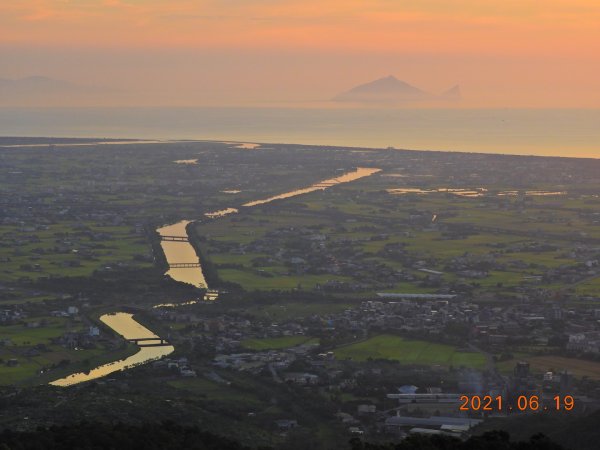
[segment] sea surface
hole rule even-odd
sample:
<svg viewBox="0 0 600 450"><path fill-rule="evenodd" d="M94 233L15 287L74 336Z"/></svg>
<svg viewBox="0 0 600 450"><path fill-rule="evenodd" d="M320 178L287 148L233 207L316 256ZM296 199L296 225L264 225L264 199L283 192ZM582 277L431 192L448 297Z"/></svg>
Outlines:
<svg viewBox="0 0 600 450"><path fill-rule="evenodd" d="M157 139L189 139L275 143L286 143L410 149L584 157L600 158L600 109L401 109L311 108L219 108L213 107L191 108L0 108L0 136L36 136Z"/></svg>

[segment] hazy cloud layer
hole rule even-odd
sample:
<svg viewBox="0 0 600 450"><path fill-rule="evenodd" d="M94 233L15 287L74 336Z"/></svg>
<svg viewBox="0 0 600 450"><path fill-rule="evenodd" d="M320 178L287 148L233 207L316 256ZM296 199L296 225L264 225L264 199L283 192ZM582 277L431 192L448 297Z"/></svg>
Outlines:
<svg viewBox="0 0 600 450"><path fill-rule="evenodd" d="M39 74L81 84L107 86L126 90L129 94L104 98L105 102L144 104L226 103L306 101L324 100L354 85L390 74L434 92L458 83L463 87L466 105L600 106L599 55L600 51L600 4L595 0L508 0L504 1L440 0L405 1L397 0L341 1L289 0L24 0L0 3L0 78L16 78Z"/></svg>

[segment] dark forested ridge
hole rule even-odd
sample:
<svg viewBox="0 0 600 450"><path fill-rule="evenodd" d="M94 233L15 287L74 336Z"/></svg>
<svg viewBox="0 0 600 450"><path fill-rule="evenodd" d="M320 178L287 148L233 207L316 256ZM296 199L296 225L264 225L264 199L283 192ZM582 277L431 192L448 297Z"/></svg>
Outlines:
<svg viewBox="0 0 600 450"><path fill-rule="evenodd" d="M124 424L83 423L74 425L45 428L41 427L34 431L23 432L3 431L0 435L0 450L108 449L147 450L189 449L208 450L250 450L251 448L234 440L203 431L194 426L183 426L170 422L137 426ZM415 434L396 444L377 444L365 443L355 438L347 444L341 444L338 448L357 450L513 450L562 450L563 447L551 441L542 434L533 436L527 441L511 442L508 433L501 431L493 431L462 441L454 437L439 435L430 436ZM259 447L259 450L267 450L271 447Z"/></svg>
<svg viewBox="0 0 600 450"><path fill-rule="evenodd" d="M465 441L462 441L454 437L441 435L430 435L415 434L411 435L399 443L381 444L377 444L363 443L356 439L351 442L352 450L563 450L563 447L553 442L545 436L541 434L534 435L527 441L521 441L517 442L511 441L508 433L501 431L491 431L479 436L472 437Z"/></svg>
<svg viewBox="0 0 600 450"><path fill-rule="evenodd" d="M92 449L142 449L146 450L185 449L212 450L250 450L250 448L230 439L207 432L202 431L196 427L181 426L173 423L149 424L138 426L123 424L80 423L75 425L63 426L53 426L49 428L39 428L35 431L25 432L14 432L6 430L0 434L0 450L9 450Z"/></svg>

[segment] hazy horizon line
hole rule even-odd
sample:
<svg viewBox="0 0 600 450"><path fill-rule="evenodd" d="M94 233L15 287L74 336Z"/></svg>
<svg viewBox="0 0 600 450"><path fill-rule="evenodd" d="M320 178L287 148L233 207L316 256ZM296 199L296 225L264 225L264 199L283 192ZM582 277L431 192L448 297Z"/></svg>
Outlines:
<svg viewBox="0 0 600 450"><path fill-rule="evenodd" d="M600 156L572 156L535 154L523 153L472 151L463 150L406 148L394 147L372 147L347 145L321 144L293 142L262 142L250 140L224 139L182 139L139 138L112 136L114 137L81 136L23 135L0 135L0 139L54 139L77 140L85 139L91 141L86 143L51 142L47 143L25 144L0 144L0 149L13 148L40 148L46 146L66 144L70 146L90 146L96 143L104 143L101 145L124 145L122 141L128 141L133 144L146 145L189 143L201 142L206 143L229 143L233 144L252 143L262 146L273 145L285 145L309 147L328 147L338 149L373 151L395 151L460 154L510 157L575 159L580 160L585 159L600 160ZM258 147L248 151L261 150ZM120 142L109 142L114 140Z"/></svg>

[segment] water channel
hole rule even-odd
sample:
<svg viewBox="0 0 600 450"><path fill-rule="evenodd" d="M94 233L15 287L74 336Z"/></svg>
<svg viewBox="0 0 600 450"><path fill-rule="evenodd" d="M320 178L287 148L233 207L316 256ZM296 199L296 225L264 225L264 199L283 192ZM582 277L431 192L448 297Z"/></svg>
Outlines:
<svg viewBox="0 0 600 450"><path fill-rule="evenodd" d="M103 377L112 373L130 368L155 360L159 359L173 352L175 348L171 345L164 345L162 346L141 346L138 352L124 359L101 365L87 372L76 373L60 379L51 382L50 385L65 387ZM146 339L159 338L157 335L134 320L132 314L121 312L111 314L106 314L100 317L101 321L127 340L134 339ZM146 341L152 343L157 341Z"/></svg>
<svg viewBox="0 0 600 450"><path fill-rule="evenodd" d="M156 230L161 236L161 246L170 267L166 274L177 281L187 283L199 288L208 289L207 282L202 271L201 262L195 250L189 241L186 229L191 220L183 220L174 224L163 226ZM127 358L102 365L85 373L78 373L50 382L56 386L68 386L99 378L114 372L131 368L163 357L173 352L174 348L171 344L162 346L141 346L137 353ZM358 168L354 171L346 173L338 177L321 181L310 186L263 199L245 203L242 207L251 207L268 203L276 200L285 199L312 192L326 189L339 184L354 181L380 172L381 168ZM121 312L101 316L100 320L127 340L136 339L159 338L155 334L134 320L132 314ZM237 208L230 207L204 215L208 218L214 219L239 212ZM209 289L204 300L216 300L219 292ZM154 307L174 307L197 302L193 300L179 304L165 303Z"/></svg>
<svg viewBox="0 0 600 450"><path fill-rule="evenodd" d="M477 188L473 189L463 188L438 188L428 189L404 187L402 188L397 188L387 189L387 193L394 195L419 194L446 193L462 197L482 197L488 195L495 195L500 197L509 196L518 196L522 195L529 196L555 196L566 195L567 191L554 191L532 190L526 190L522 191L514 190L501 191L493 193L489 193L487 188Z"/></svg>
<svg viewBox="0 0 600 450"><path fill-rule="evenodd" d="M187 220L183 220L174 224L169 225L156 229L163 239L161 245L167 261L170 266L177 264L201 264L194 248L187 240L181 241L170 241L164 240L165 236L187 237L186 227L191 221ZM208 288L207 284L201 269L201 267L195 268L171 268L165 273L177 281L187 283L199 288Z"/></svg>

